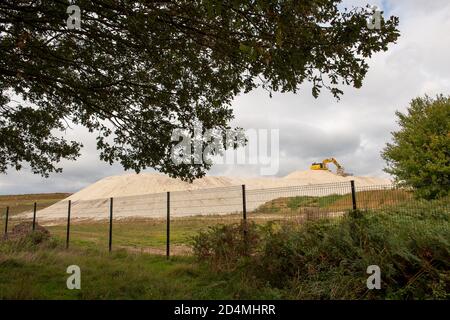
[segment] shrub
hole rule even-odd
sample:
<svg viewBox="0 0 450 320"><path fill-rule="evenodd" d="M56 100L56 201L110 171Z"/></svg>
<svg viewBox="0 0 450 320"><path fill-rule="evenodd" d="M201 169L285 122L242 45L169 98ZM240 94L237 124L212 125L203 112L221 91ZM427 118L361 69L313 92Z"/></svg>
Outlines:
<svg viewBox="0 0 450 320"><path fill-rule="evenodd" d="M236 227L211 228L204 240L209 239L208 251L201 258L207 260L226 261L228 269L243 263L245 273L263 283L282 290L286 297L304 299L450 299L450 240L448 233L450 226L448 201L418 201L408 206L404 205L379 211L355 211L339 220L325 220L309 222L303 225L293 225L270 223L263 227L255 228L253 237L258 240L252 245L252 254L242 261L241 248L238 243L223 241L224 238L235 237ZM369 265L377 265L381 268L382 290L368 290L366 285L367 275L366 270ZM224 247L223 243L235 243Z"/></svg>
<svg viewBox="0 0 450 320"><path fill-rule="evenodd" d="M35 231L32 230L32 224L29 222L22 222L14 227L8 234L4 239L4 244L12 249L29 249L40 246L41 247L53 248L57 246L57 240L51 237L50 232L45 228L37 224L35 226Z"/></svg>
<svg viewBox="0 0 450 320"><path fill-rule="evenodd" d="M219 225L210 226L207 230L201 232L193 238L193 251L196 257L201 261L208 261L214 268L224 270L234 267L240 258L254 254L260 240L260 234L258 231L258 227L254 222L240 223L241 224Z"/></svg>

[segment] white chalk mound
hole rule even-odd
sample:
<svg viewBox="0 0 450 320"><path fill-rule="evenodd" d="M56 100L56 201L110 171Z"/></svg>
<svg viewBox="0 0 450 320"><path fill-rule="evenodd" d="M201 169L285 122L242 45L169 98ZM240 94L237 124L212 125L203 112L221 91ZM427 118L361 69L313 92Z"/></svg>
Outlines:
<svg viewBox="0 0 450 320"><path fill-rule="evenodd" d="M196 180L192 183L185 182L178 179L174 179L161 174L151 173L130 174L106 177L83 189L67 198L67 200L88 200L115 197L132 196L171 191L179 191L205 189L245 185L248 190L304 185L334 183L354 180L357 185L362 186L391 184L389 180L381 178L351 176L345 177L339 176L331 172L322 170L308 170L304 171L295 171L285 177L279 178L249 178L217 176L209 176Z"/></svg>
<svg viewBox="0 0 450 320"><path fill-rule="evenodd" d="M107 219L109 215L109 198L114 197L114 218L138 217L161 218L166 216L167 191L171 191L171 213L172 217L195 215L223 214L236 213L242 211L242 190L241 185L245 184L247 192L247 210L252 210L268 201L281 197L287 197L304 195L315 196L322 196L332 194L344 194L350 192L350 183L342 183L354 180L357 187L370 187L391 185L390 180L381 178L352 176L342 177L328 171L314 170L296 171L284 177L278 178L255 178L212 176L208 176L190 183L159 174L151 173L129 174L104 178L85 188L65 199L49 207L38 212L39 221L63 219L67 218L67 210L68 200L71 200L71 217L75 219ZM331 184L336 183L335 188Z"/></svg>

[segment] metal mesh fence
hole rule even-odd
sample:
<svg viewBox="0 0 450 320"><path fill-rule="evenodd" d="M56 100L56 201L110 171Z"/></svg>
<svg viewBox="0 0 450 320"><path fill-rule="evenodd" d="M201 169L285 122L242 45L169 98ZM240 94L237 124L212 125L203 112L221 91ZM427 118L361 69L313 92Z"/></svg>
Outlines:
<svg viewBox="0 0 450 320"><path fill-rule="evenodd" d="M395 209L407 219L409 213L417 209L428 212L437 209L427 202L415 200L411 190L390 185L359 185L352 182L296 186L265 189L247 189L243 186L238 186L142 195L136 196L116 197L112 199L79 200L70 202L70 247L83 247L108 248L111 240L113 248L123 248L130 250L162 254L167 254L168 243L172 254L189 254L193 236L213 225L239 223L244 219L260 224L272 221L301 224L308 221L325 219L332 223L336 223L352 210L379 212ZM47 203L36 203L36 222L47 227L55 237L66 243L69 201L63 200L51 206ZM11 207L9 211L8 230L12 230L18 224L25 221L29 223L33 222L34 204L31 200ZM3 206L0 226L3 233L5 223L5 209ZM448 213L450 209L449 201L439 205Z"/></svg>
<svg viewBox="0 0 450 320"><path fill-rule="evenodd" d="M38 224L38 216L37 212L44 209L48 206L46 203L43 203L28 201L21 202L17 201L13 201L11 206L5 206L0 209L2 211L0 229L2 233L9 232L19 225L26 224L31 229L33 228L33 224L36 225ZM26 215L23 215L24 212L30 213ZM8 220L6 220L6 216L8 216Z"/></svg>
<svg viewBox="0 0 450 320"><path fill-rule="evenodd" d="M249 190L247 193L247 204L249 212L248 216L250 220L258 221L277 220L287 220L300 223L309 220L313 220L323 218L330 218L342 216L346 211L352 209L351 187L350 183L333 183L335 184L312 185L256 190Z"/></svg>
<svg viewBox="0 0 450 320"><path fill-rule="evenodd" d="M356 186L356 201L358 209L367 210L372 210L381 209L396 205L407 203L412 203L413 197L412 190L403 188L397 188L390 185L378 185L376 186Z"/></svg>
<svg viewBox="0 0 450 320"><path fill-rule="evenodd" d="M190 252L190 244L192 241L192 237L211 226L219 224L238 223L242 218L243 204L241 186L235 186L224 188L215 188L199 190L172 192L170 196L170 229L171 237L170 242L171 246L170 251L175 254L184 254Z"/></svg>

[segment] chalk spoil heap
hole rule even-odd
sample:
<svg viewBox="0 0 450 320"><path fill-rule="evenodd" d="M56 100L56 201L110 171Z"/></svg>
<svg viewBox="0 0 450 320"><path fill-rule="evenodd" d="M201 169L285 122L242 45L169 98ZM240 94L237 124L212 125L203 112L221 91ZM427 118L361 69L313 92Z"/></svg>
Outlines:
<svg viewBox="0 0 450 320"><path fill-rule="evenodd" d="M316 196L322 196L330 194L342 194L350 192L350 184L341 184L335 188L328 184L347 182L354 180L357 187L370 187L391 185L390 180L381 178L353 176L343 177L327 171L309 170L305 171L295 171L284 177L278 178L248 178L240 177L208 176L190 183L159 174L151 173L130 174L107 177L75 193L69 197L49 207L38 212L38 221L43 221L63 219L67 218L67 204L70 199L72 203L71 217L75 219L107 219L109 215L109 198L114 197L114 218L143 217L163 218L166 213L166 192L171 191L171 213L173 217L193 215L226 214L240 212L242 208L241 185L245 184L247 192L247 210L252 210L268 201L281 197L287 197L303 195Z"/></svg>

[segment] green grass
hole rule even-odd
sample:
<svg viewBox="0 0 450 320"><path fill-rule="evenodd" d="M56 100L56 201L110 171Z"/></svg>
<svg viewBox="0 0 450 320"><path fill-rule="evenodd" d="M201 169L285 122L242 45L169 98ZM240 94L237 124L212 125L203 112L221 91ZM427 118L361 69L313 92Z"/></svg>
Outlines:
<svg viewBox="0 0 450 320"><path fill-rule="evenodd" d="M287 205L290 209L295 210L301 207L316 207L323 208L327 207L331 204L344 197L346 197L341 195L335 194L331 195L320 197L300 196L289 198L288 199Z"/></svg>
<svg viewBox="0 0 450 320"><path fill-rule="evenodd" d="M142 249L153 249L165 251L166 241L166 221L162 219L130 219L128 220L117 220L113 222L113 247L117 248ZM182 254L186 253L187 247L191 242L191 238L201 230L215 224L222 223L231 223L239 221L241 215L229 215L225 216L192 217L172 219L170 230L171 247L174 254ZM95 222L83 222L71 224L70 235L70 246L81 248L85 247L92 248L102 248L107 249L109 238L109 221L104 220ZM66 225L56 225L47 227L52 234L61 241L65 241L66 237Z"/></svg>
<svg viewBox="0 0 450 320"><path fill-rule="evenodd" d="M261 287L256 288L249 279L242 278L238 273L218 274L210 271L206 265L196 263L192 257L172 257L169 261L164 257L145 254L134 254L119 249L110 254L101 250L85 249L73 249L66 251L59 246L55 248L39 248L28 250L10 250L3 243L0 247L0 299L272 299L278 297L278 290ZM81 290L69 290L66 286L67 277L66 270L68 266L75 264L81 268Z"/></svg>
<svg viewBox="0 0 450 320"><path fill-rule="evenodd" d="M166 221L163 219L127 219L113 221L113 247L155 253L165 254L166 240ZM192 238L201 231L206 229L211 225L238 223L243 219L241 214L197 216L171 219L170 228L170 243L172 253L176 255L185 255L190 253L189 247L192 243ZM100 221L76 222L71 224L70 231L70 246L77 248L107 249L109 240L109 220L102 220ZM45 226L54 236L62 242L66 240L66 225L61 225ZM279 218L270 216L249 214L248 219L259 224L265 223L269 220L280 220ZM289 219L290 215L285 218Z"/></svg>

